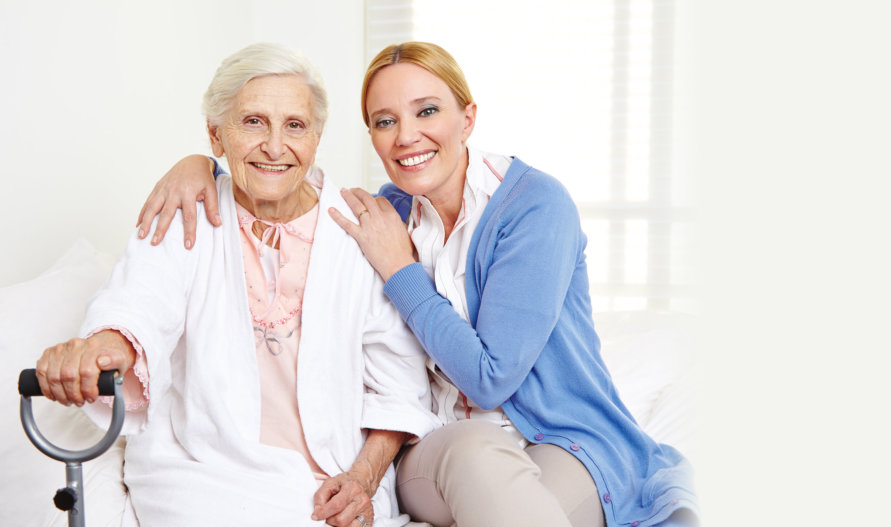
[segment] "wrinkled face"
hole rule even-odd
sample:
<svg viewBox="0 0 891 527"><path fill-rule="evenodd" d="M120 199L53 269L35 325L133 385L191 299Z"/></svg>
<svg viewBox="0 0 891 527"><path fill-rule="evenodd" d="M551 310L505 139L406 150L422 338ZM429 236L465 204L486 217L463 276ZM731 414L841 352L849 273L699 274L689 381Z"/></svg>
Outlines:
<svg viewBox="0 0 891 527"><path fill-rule="evenodd" d="M367 92L366 104L370 120L370 133L373 145L393 183L408 194L428 196L433 202L446 196L461 196L467 164L466 141L473 129L476 107L473 103L462 108L446 83L426 69L410 63L397 63L380 69L372 79Z"/></svg>
<svg viewBox="0 0 891 527"><path fill-rule="evenodd" d="M234 184L251 202L286 202L297 198L300 185L312 163L321 137L314 129L313 110L313 99L310 88L296 75L270 75L252 79L240 91L220 126L207 125L214 155L227 157Z"/></svg>

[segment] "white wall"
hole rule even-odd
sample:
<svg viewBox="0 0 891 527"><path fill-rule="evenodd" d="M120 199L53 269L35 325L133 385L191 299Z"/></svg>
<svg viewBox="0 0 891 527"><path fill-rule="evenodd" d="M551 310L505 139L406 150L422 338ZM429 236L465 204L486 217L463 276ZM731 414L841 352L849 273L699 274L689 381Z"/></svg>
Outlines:
<svg viewBox="0 0 891 527"><path fill-rule="evenodd" d="M134 226L141 204L153 185L177 159L190 152L209 153L200 104L204 90L221 59L253 41L277 41L305 53L323 73L331 102L330 116L316 160L342 186L358 186L361 181L362 146L367 137L358 112L358 97L364 66L364 3L360 0L313 1L305 0L200 0L196 1L158 0L146 2L38 0L31 2L0 2L0 98L4 125L0 125L0 220L4 236L0 257L0 287L38 276L81 235L102 251L119 255Z"/></svg>
<svg viewBox="0 0 891 527"><path fill-rule="evenodd" d="M891 3L880 1L819 2L800 0L678 0L676 169L694 172L701 196L703 244L705 339L700 357L702 404L700 415L698 488L706 515L703 525L738 526L761 525L855 525L886 522L887 475L891 469L889 416L891 358L891 136L891 71L889 67Z"/></svg>

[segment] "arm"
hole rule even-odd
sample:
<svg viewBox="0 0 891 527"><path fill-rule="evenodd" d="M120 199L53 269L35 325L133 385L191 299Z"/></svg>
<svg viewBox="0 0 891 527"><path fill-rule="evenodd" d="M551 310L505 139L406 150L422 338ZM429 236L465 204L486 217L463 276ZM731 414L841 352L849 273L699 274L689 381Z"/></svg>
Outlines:
<svg viewBox="0 0 891 527"><path fill-rule="evenodd" d="M214 226L221 226L221 219L219 213L218 198L214 179L221 171L214 159L195 154L186 157L175 164L155 186L142 208L137 221L139 239L143 239L148 235L154 217L160 213L151 245L158 245L164 237L177 209L182 209L185 228L185 248L190 249L194 246L196 227L196 201L205 201L205 215Z"/></svg>
<svg viewBox="0 0 891 527"><path fill-rule="evenodd" d="M481 239L474 263L482 261L483 269L468 268L465 280L479 288L479 297L470 295L478 289L468 286L469 323L456 314L450 303L437 292L434 284L419 263L411 265L394 274L385 285L385 291L430 355L455 384L476 403L485 408L494 408L506 401L523 383L550 337L562 310L575 271L579 265L584 265L583 244L577 211L569 195L556 182L529 188L514 188L512 192L523 192L522 197L504 200L505 210L495 218L499 223L488 239Z"/></svg>
<svg viewBox="0 0 891 527"><path fill-rule="evenodd" d="M373 524L374 516L371 498L376 493L381 480L401 447L412 436L404 432L381 430L371 430L368 434L365 443L356 460L349 471L326 480L315 494L313 520L324 520L331 525L346 527L352 524L357 515L361 514L369 526Z"/></svg>

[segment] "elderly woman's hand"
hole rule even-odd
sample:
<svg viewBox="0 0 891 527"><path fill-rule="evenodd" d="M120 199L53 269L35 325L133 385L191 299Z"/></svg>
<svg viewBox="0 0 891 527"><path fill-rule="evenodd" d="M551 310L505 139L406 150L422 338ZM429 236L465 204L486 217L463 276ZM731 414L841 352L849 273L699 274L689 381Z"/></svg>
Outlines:
<svg viewBox="0 0 891 527"><path fill-rule="evenodd" d="M123 373L133 366L136 359L136 352L129 341L119 332L112 330L104 330L86 339L75 338L46 349L36 365L36 375L43 394L49 399L65 405L74 404L81 407L85 402L94 402L99 395L97 385L100 372L116 369Z"/></svg>
<svg viewBox="0 0 891 527"><path fill-rule="evenodd" d="M365 257L385 281L402 268L415 262L413 243L398 213L384 197L376 198L363 189L341 189L341 193L360 223L355 224L334 208L329 209L329 213L334 221L357 241Z"/></svg>
<svg viewBox="0 0 891 527"><path fill-rule="evenodd" d="M374 512L371 500L374 491L370 489L371 482L368 475L361 475L351 471L337 475L325 481L315 494L313 520L324 520L329 525L340 527L371 527L374 520Z"/></svg>
<svg viewBox="0 0 891 527"><path fill-rule="evenodd" d="M151 243L156 246L164 237L177 209L182 208L185 236L185 248L190 249L194 246L197 222L196 211L196 201L204 201L206 216L213 225L218 226L222 224L219 212L218 199L213 174L213 162L206 156L196 154L185 157L175 164L155 186L142 208L137 221L139 239L148 235L154 217L161 213Z"/></svg>

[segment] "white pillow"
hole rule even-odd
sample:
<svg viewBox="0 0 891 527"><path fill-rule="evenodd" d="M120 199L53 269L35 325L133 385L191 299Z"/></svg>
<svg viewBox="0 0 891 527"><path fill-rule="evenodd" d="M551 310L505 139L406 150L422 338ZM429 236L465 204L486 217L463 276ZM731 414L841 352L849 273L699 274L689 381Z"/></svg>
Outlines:
<svg viewBox="0 0 891 527"><path fill-rule="evenodd" d="M677 313L646 311L596 313L594 317L595 326L602 342L601 352L622 400L643 429L658 442L670 444L692 459L695 454L695 404L693 384L694 346L696 317Z"/></svg>
<svg viewBox="0 0 891 527"><path fill-rule="evenodd" d="M67 513L57 510L52 501L55 490L66 485L65 464L45 456L29 442L20 424L17 384L19 371L33 367L45 348L76 336L88 301L110 273L115 258L98 252L85 240L79 240L49 270L32 280L0 289L0 355L3 365L0 369L0 421L3 425L0 435L0 458L4 461L0 474L0 494L4 503L0 510L0 525L63 526L68 524ZM85 504L85 522L92 527L120 525L124 507L125 493L122 481L123 444L123 438L102 456L84 464ZM62 406L35 396L32 400L37 426L49 440L65 448L78 449L95 444L104 432L96 427L79 408Z"/></svg>

